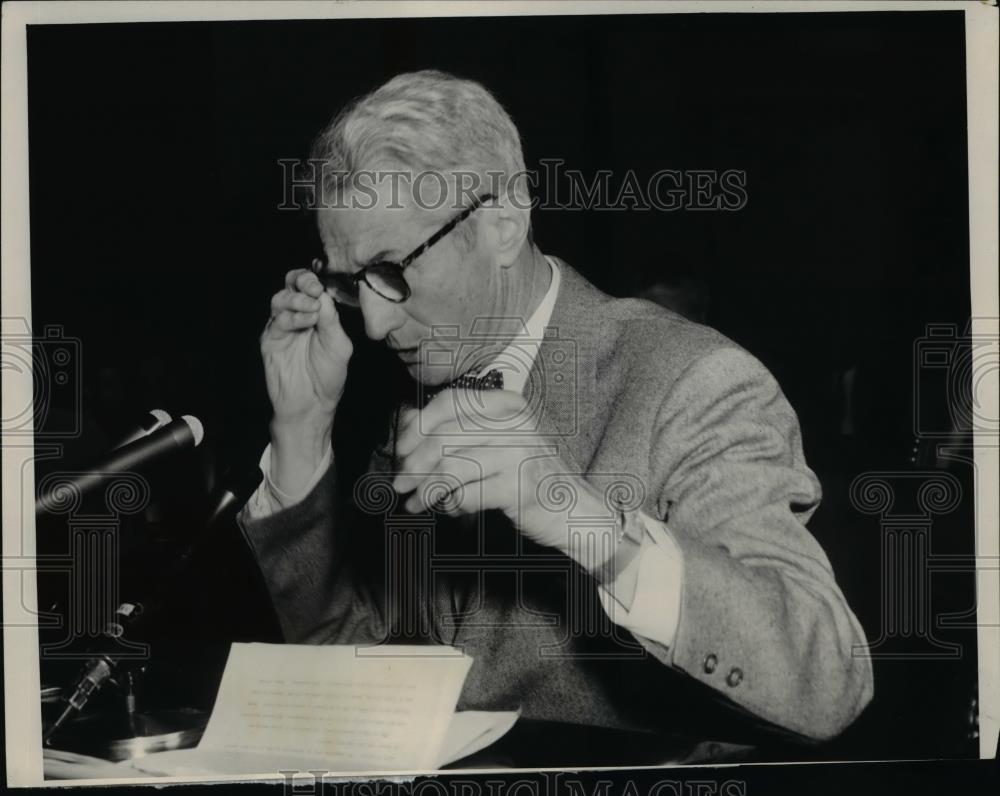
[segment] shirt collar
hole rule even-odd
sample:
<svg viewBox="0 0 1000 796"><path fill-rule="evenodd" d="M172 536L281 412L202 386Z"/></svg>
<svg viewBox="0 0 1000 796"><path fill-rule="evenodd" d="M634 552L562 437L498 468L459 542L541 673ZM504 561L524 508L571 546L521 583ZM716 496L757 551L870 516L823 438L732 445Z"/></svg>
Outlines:
<svg viewBox="0 0 1000 796"><path fill-rule="evenodd" d="M553 313L560 286L560 270L554 260L546 254L545 258L551 269L551 278L549 288L538 307L508 345L486 370L499 369L504 375L504 389L513 391L523 394L531 369L538 354L539 347L544 338L544 333Z"/></svg>

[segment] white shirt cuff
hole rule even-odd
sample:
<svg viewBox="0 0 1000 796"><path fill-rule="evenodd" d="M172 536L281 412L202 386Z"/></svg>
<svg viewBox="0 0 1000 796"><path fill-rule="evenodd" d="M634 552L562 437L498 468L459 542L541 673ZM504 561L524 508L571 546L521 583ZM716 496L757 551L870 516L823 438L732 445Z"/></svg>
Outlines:
<svg viewBox="0 0 1000 796"><path fill-rule="evenodd" d="M246 504L249 519L261 519L288 508L300 502L313 490L329 467L332 460L332 446L328 444L317 469L308 483L299 493L292 495L278 488L271 479L271 446L269 443L264 450L260 459L259 466L263 476L262 482Z"/></svg>
<svg viewBox="0 0 1000 796"><path fill-rule="evenodd" d="M641 515L646 531L638 554L607 587L599 586L598 591L604 610L612 621L636 635L668 647L672 645L677 631L682 594L683 560L681 551L663 522ZM634 596L627 607L614 597L616 584L627 582L635 580Z"/></svg>

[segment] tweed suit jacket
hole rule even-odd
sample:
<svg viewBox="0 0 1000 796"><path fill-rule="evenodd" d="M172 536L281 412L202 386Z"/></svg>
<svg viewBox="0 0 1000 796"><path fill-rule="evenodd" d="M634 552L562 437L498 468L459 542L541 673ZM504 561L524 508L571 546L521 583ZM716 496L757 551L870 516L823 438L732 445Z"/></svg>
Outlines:
<svg viewBox="0 0 1000 796"><path fill-rule="evenodd" d="M523 431L567 467L600 487L623 489L635 508L664 523L684 558L679 622L671 647L632 634L607 620L594 581L566 557L525 540L499 511L456 520L442 515L406 515L390 489L393 437L389 420L366 415L370 386L347 379L362 400L342 400L334 426L334 458L330 469L302 501L269 517L251 519L245 509L239 522L257 558L288 643L370 643L418 640L458 645L475 658L459 704L466 709L520 709L526 717L635 729L714 732L726 723L748 720L816 740L835 736L856 717L873 696L870 662L851 652L867 640L836 582L826 555L805 526L821 497L820 485L804 460L797 418L771 374L754 357L717 332L642 300L612 299L561 261L562 286L524 394L531 412ZM556 484L527 484L553 503L567 499ZM363 429L378 430L369 445Z"/></svg>

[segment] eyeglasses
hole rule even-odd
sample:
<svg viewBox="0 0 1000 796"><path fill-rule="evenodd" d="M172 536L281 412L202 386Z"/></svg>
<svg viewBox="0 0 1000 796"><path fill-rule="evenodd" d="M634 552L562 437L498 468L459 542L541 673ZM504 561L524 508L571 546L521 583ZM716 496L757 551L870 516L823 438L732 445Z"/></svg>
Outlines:
<svg viewBox="0 0 1000 796"><path fill-rule="evenodd" d="M410 297L411 291L403 272L415 260L444 237L478 208L496 197L490 193L476 198L474 202L449 221L399 262L381 260L370 264L352 274L325 271L327 265L319 258L312 260L312 270L326 287L332 291L334 300L341 304L354 307L360 306L360 285L362 281L379 296L394 303L404 302Z"/></svg>

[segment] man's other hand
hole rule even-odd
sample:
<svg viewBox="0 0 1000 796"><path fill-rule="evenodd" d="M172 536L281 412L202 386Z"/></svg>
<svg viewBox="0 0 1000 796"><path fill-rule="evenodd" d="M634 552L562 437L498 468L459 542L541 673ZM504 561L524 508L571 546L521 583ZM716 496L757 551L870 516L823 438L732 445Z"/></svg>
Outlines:
<svg viewBox="0 0 1000 796"><path fill-rule="evenodd" d="M392 484L399 494L408 495L404 508L413 513L431 509L454 516L494 509L502 510L520 532L537 543L560 550L591 571L604 563L611 551L615 534L614 516L598 490L559 458L556 446L542 436L524 431L527 403L521 394L504 390L476 392L449 388L435 397L423 410L408 409L402 418L395 451L401 467ZM581 517L606 518L610 521L580 530L572 528L571 515Z"/></svg>

